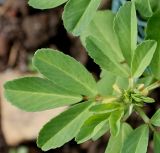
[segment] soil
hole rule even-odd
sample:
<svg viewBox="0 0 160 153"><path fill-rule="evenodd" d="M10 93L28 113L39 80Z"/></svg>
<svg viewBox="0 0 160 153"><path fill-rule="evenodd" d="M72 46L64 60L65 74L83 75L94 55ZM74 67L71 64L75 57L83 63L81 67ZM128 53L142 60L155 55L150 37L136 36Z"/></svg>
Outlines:
<svg viewBox="0 0 160 153"><path fill-rule="evenodd" d="M0 73L8 69L17 69L23 72L31 71L30 65L31 63L31 59L36 49L44 47L48 47L60 50L65 53L68 54L76 59L86 66L88 70L94 74L96 78L98 78L100 71L99 67L94 63L92 59L88 57L85 50L81 44L79 38L75 38L70 34L67 33L63 26L63 21L62 23L61 17L63 10L63 6L50 10L42 11L34 9L28 6L26 0L0 0ZM106 135L99 140L95 142L90 141L85 143L81 145L77 145L73 140L62 147L58 149L47 152L50 153L103 153L105 149L107 142L108 135ZM37 148L35 141L30 142L23 142L19 145L27 146L29 149L29 153L41 153L42 151ZM3 137L3 134L0 127L0 153L7 153L9 148L13 146L7 146ZM128 121L135 127L142 122L135 114ZM153 104L152 107L147 107L146 111L148 112L149 116L152 116L156 109L160 107L160 104ZM160 91L158 88L152 95L158 102L160 98L158 94ZM110 1L104 0L102 7L104 9L110 7ZM152 148L152 142L151 144L148 153L153 153Z"/></svg>

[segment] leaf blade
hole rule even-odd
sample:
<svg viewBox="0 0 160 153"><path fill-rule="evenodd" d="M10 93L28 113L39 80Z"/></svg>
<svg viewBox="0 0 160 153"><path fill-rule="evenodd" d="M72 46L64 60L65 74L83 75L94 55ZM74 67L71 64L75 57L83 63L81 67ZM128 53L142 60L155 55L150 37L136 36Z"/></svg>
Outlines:
<svg viewBox="0 0 160 153"><path fill-rule="evenodd" d="M56 7L68 1L69 0L29 0L28 4L34 8L41 9L48 9Z"/></svg>
<svg viewBox="0 0 160 153"><path fill-rule="evenodd" d="M83 31L88 25L93 18L99 6L101 1L99 0L81 0L77 1L73 0L70 0L65 7L64 11L63 16L64 25L67 30L67 31L71 32L75 35L77 36L81 34ZM76 9L79 8L81 9Z"/></svg>
<svg viewBox="0 0 160 153"><path fill-rule="evenodd" d="M158 79L160 78L160 32L159 30L160 24L159 20L160 16L160 11L157 11L149 20L147 24L147 28L146 31L147 35L146 39L152 39L157 41L157 48L153 57L151 64L150 63L151 70L154 76Z"/></svg>
<svg viewBox="0 0 160 153"><path fill-rule="evenodd" d="M88 108L93 104L90 102L85 102L87 103L82 103L74 106L66 111L62 113L58 116L54 118L45 125L41 130L38 137L38 141L37 142L39 147L42 148L43 151L46 151L50 149L59 147L61 146L72 139L76 136L80 128L86 119L91 115L88 111ZM65 138L64 136L65 134Z"/></svg>
<svg viewBox="0 0 160 153"><path fill-rule="evenodd" d="M143 17L150 17L154 14L153 13L150 0L134 0L135 2L136 7L140 13Z"/></svg>
<svg viewBox="0 0 160 153"><path fill-rule="evenodd" d="M151 119L151 123L156 126L160 126L160 109L158 109L154 115L153 115Z"/></svg>
<svg viewBox="0 0 160 153"><path fill-rule="evenodd" d="M105 151L105 153L113 153L113 149L114 151L114 153L121 153L124 141L126 140L129 135L133 130L132 130L131 126L126 123L123 123L122 125L119 133L116 137L111 135L111 136L108 143L107 147Z"/></svg>
<svg viewBox="0 0 160 153"><path fill-rule="evenodd" d="M126 2L119 10L115 18L114 23L114 29L118 38L121 49L123 54L125 58L125 59L129 65L131 64L131 60L134 53L135 47L136 49L137 39L137 20L135 6L133 2Z"/></svg>
<svg viewBox="0 0 160 153"><path fill-rule="evenodd" d="M136 78L140 77L144 71L150 63L151 61L157 46L157 45L156 41L150 40L146 40L148 41L145 41L139 45L137 47L134 54L131 66L132 72L132 76Z"/></svg>
<svg viewBox="0 0 160 153"><path fill-rule="evenodd" d="M122 149L122 153L146 153L147 151L148 140L149 134L149 129L147 125L143 125L139 127L132 132L131 133L128 137L124 143L124 145Z"/></svg>
<svg viewBox="0 0 160 153"><path fill-rule="evenodd" d="M69 56L66 55L60 52L50 49L41 49L37 51L34 57L33 62L34 65L41 74L42 74L48 79L59 86L68 90L75 93L88 96L92 96L97 94L97 90L96 83L93 77L85 68L85 67L75 60Z"/></svg>
<svg viewBox="0 0 160 153"><path fill-rule="evenodd" d="M122 108L118 110L111 113L109 120L110 129L111 135L116 136L118 135L120 131L121 121L122 118L124 114L124 110Z"/></svg>
<svg viewBox="0 0 160 153"><path fill-rule="evenodd" d="M154 144L154 153L159 153L160 147L160 133L156 132L154 132L154 136L153 140Z"/></svg>
<svg viewBox="0 0 160 153"><path fill-rule="evenodd" d="M109 119L109 114L96 114L92 116L85 121L80 130L77 136L76 137L76 142L79 144L84 142L92 138L92 134L93 136L95 132L95 129L97 133L98 131L97 132L96 127L102 123L105 122L105 124L108 117Z"/></svg>
<svg viewBox="0 0 160 153"><path fill-rule="evenodd" d="M128 68L122 63L121 63L115 59L111 58L112 56L110 58L110 54L108 54L104 53L104 50L108 50L105 45L104 42L101 41L91 36L89 36L88 38L87 36L86 43L87 43L86 47L89 54L94 60L98 65L100 65L101 68L107 71L109 71L119 76L126 77L130 76L129 75Z"/></svg>
<svg viewBox="0 0 160 153"><path fill-rule="evenodd" d="M65 90L62 88L60 88L56 85L49 81L48 80L36 77L25 77L27 78L23 78L12 81L7 82L4 86L5 90L5 95L8 100L9 101L14 105L24 110L29 111L41 111L54 108L68 105L76 103L80 101L81 101L82 97L79 95L74 94Z"/></svg>

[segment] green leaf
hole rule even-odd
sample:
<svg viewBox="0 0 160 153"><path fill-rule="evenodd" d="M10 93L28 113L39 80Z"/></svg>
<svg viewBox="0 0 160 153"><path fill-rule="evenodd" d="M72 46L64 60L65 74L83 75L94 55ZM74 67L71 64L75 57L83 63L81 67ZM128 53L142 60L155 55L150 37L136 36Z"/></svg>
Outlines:
<svg viewBox="0 0 160 153"><path fill-rule="evenodd" d="M113 28L113 22L115 15L112 11L106 10L108 11L97 11L95 16L89 25L86 29L82 34L81 36L81 40L83 41L84 46L86 46L85 41L85 39L89 36L90 36L94 37L103 42L107 49L108 50L104 50L104 53L105 51L107 55L109 51L110 53L110 58L112 55L112 58L116 59L120 62L123 62L124 60L124 56L123 58L122 52L119 45L116 35Z"/></svg>
<svg viewBox="0 0 160 153"><path fill-rule="evenodd" d="M160 1L154 0L150 0L150 2L153 12L157 12L160 8Z"/></svg>
<svg viewBox="0 0 160 153"><path fill-rule="evenodd" d="M134 52L135 48L136 50L137 38L137 20L135 6L133 2L126 2L119 10L115 18L114 23L114 28L118 38L121 49L126 61L129 65L131 64L131 60L133 56Z"/></svg>
<svg viewBox="0 0 160 153"><path fill-rule="evenodd" d="M153 14L152 8L150 2L150 0L134 0L135 2L136 7L140 13L143 17L151 17Z"/></svg>
<svg viewBox="0 0 160 153"><path fill-rule="evenodd" d="M122 109L115 111L111 113L109 120L110 130L112 136L117 136L119 133L120 132L121 120L124 114L124 110Z"/></svg>
<svg viewBox="0 0 160 153"><path fill-rule="evenodd" d="M154 144L154 153L159 153L160 149L160 133L158 132L154 132L154 140L153 138Z"/></svg>
<svg viewBox="0 0 160 153"><path fill-rule="evenodd" d="M143 96L141 97L144 102L149 103L154 103L156 101L152 98Z"/></svg>
<svg viewBox="0 0 160 153"><path fill-rule="evenodd" d="M117 77L115 84L117 84L120 88L121 89L127 89L129 84L128 78Z"/></svg>
<svg viewBox="0 0 160 153"><path fill-rule="evenodd" d="M101 95L106 96L117 95L117 94L113 89L113 85L115 85L115 84L121 89L127 89L128 87L129 81L128 83L128 78L125 78L119 77L115 75L114 74L104 70L102 70L101 77L101 78L97 83L97 87L100 94Z"/></svg>
<svg viewBox="0 0 160 153"><path fill-rule="evenodd" d="M78 133L85 120L91 115L89 111L88 112L89 107L93 104L90 102L84 102L86 103L81 103L72 107L66 111L54 118L45 125L40 132L38 138L38 146L44 151L46 151L50 149L59 147L63 145L67 142L73 139Z"/></svg>
<svg viewBox="0 0 160 153"><path fill-rule="evenodd" d="M157 48L154 55L150 66L151 68L151 70L155 77L158 79L160 78L160 29L159 31L160 23L160 11L157 12L150 18L148 22L147 27L146 34L147 32L147 39L152 39L157 41Z"/></svg>
<svg viewBox="0 0 160 153"><path fill-rule="evenodd" d="M113 102L109 102L111 103L102 103L95 105L90 108L90 111L96 113L110 113L114 111L118 110L122 107L121 106L119 103Z"/></svg>
<svg viewBox="0 0 160 153"><path fill-rule="evenodd" d="M99 126L97 130L96 127L100 124L104 122L106 123L106 121L109 117L109 114L96 114L92 116L88 119L87 119L81 128L77 136L76 137L76 142L79 144L84 142L92 138L92 134L93 135L99 131Z"/></svg>
<svg viewBox="0 0 160 153"><path fill-rule="evenodd" d="M50 49L41 49L36 52L36 53L33 60L33 63L40 73L42 74L48 79L59 86L75 93L88 96L93 96L97 94L96 83L93 77L85 68L85 67L71 57L64 54L60 52Z"/></svg>
<svg viewBox="0 0 160 153"><path fill-rule="evenodd" d="M63 19L64 21L64 25L67 30L68 31L73 33L73 34L77 36L80 35L89 24L90 22L93 18L101 2L101 0L69 0L69 1L66 5L64 9Z"/></svg>
<svg viewBox="0 0 160 153"><path fill-rule="evenodd" d="M100 94L104 96L111 96L113 93L113 84L114 84L116 80L116 76L111 73L107 71L105 71L105 75L97 82L97 87Z"/></svg>
<svg viewBox="0 0 160 153"><path fill-rule="evenodd" d="M136 78L140 77L144 71L150 63L152 59L157 46L157 45L156 41L150 40L146 40L148 41L145 41L139 45L137 47L134 54L131 66L132 72L132 76Z"/></svg>
<svg viewBox="0 0 160 153"><path fill-rule="evenodd" d="M95 141L97 140L106 133L109 129L109 127L108 120L102 122L98 125L97 125L92 136L92 140Z"/></svg>
<svg viewBox="0 0 160 153"><path fill-rule="evenodd" d="M36 77L25 77L27 78L23 78L7 82L4 86L5 90L5 95L8 100L9 101L14 105L24 110L29 111L40 111L68 105L73 104L77 102L81 101L82 97L79 95L74 94L65 90L64 89L59 87L50 81L48 80Z"/></svg>
<svg viewBox="0 0 160 153"><path fill-rule="evenodd" d="M146 153L147 151L148 142L149 134L149 129L147 125L143 125L139 127L129 134L129 135L125 141L122 149L122 153Z"/></svg>
<svg viewBox="0 0 160 153"><path fill-rule="evenodd" d="M114 74L119 75L117 76L127 77L129 76L128 67L122 63L121 63L115 59L111 57L113 56L111 55L110 57L110 53L111 53L109 49L107 47L106 49L106 44L100 40L97 39L91 36L89 36L88 38L87 36L86 43L87 44L86 47L89 54L100 67L105 70L108 71L112 72Z"/></svg>
<svg viewBox="0 0 160 153"><path fill-rule="evenodd" d="M111 136L109 140L107 148L105 152L106 153L113 153L114 150L114 153L121 153L124 141L126 140L129 134L133 131L130 125L126 123L123 123L120 130L119 134L116 136Z"/></svg>
<svg viewBox="0 0 160 153"><path fill-rule="evenodd" d="M30 6L31 6L38 9L48 9L56 7L66 2L68 0L29 0L29 2L28 2Z"/></svg>
<svg viewBox="0 0 160 153"><path fill-rule="evenodd" d="M153 115L151 119L151 123L156 126L160 126L160 109L158 109L154 115Z"/></svg>

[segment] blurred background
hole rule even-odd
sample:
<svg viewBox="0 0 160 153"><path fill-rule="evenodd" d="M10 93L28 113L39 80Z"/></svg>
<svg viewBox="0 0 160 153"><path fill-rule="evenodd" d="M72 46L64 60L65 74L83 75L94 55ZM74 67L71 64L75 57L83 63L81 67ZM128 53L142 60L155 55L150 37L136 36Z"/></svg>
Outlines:
<svg viewBox="0 0 160 153"><path fill-rule="evenodd" d="M28 6L27 0L0 0L0 153L41 153L42 151L36 147L36 137L42 125L55 116L64 110L64 108L60 108L49 111L42 112L38 113L27 113L20 110L12 106L8 103L6 101L3 94L3 90L2 86L7 80L11 80L25 75L38 75L32 66L32 58L36 50L40 48L47 47L57 49L73 57L79 61L86 66L89 71L98 79L100 71L99 67L94 63L92 59L88 57L85 50L81 44L79 38L75 38L70 34L67 33L63 26L63 23L61 17L63 10L63 6L50 10L43 11L34 9ZM89 141L83 144L79 145L72 141L65 145L61 148L54 150L49 151L49 153L104 153L105 148L108 140L108 136L107 134L99 140L95 142ZM124 4L124 0L103 0L100 9L112 9L115 13L123 2ZM138 125L140 121L136 115L128 121L133 124L133 128L135 125L135 119ZM150 116L158 106L154 106L151 110L147 110ZM151 95L159 100L157 95L159 91L158 90ZM152 153L152 148L151 146L148 153ZM139 40L144 37L142 35Z"/></svg>

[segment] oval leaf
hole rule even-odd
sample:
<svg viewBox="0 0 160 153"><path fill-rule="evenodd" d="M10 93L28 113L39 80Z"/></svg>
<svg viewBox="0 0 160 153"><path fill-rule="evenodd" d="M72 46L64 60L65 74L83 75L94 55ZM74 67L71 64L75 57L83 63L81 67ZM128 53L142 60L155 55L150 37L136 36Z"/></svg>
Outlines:
<svg viewBox="0 0 160 153"><path fill-rule="evenodd" d="M160 76L160 29L159 31L160 24L160 20L159 22L160 16L160 11L156 12L149 20L147 25L147 29L146 31L147 35L147 39L149 39L156 40L157 42L157 48L154 55L150 66L151 70L155 77L159 80Z"/></svg>
<svg viewBox="0 0 160 153"><path fill-rule="evenodd" d="M114 153L121 153L124 141L126 140L129 134L133 131L130 125L126 123L123 123L122 125L119 133L116 137L111 135L111 136L108 143L107 148L105 152L106 153L113 153L113 149L114 151Z"/></svg>
<svg viewBox="0 0 160 153"><path fill-rule="evenodd" d="M91 36L97 38L97 39L102 41L106 47L104 47L109 49L103 51L107 53L105 54L110 54L110 58L111 57L118 60L119 62L123 62L124 60L124 58L117 39L115 32L113 28L113 23L115 15L112 11L106 10L108 11L97 11L95 16L89 25L81 36L81 40L83 41L84 46L86 46L86 45L85 41L88 36Z"/></svg>
<svg viewBox="0 0 160 153"><path fill-rule="evenodd" d="M64 25L67 30L67 31L71 32L75 35L77 36L81 34L88 25L93 18L96 12L96 11L100 4L101 0L69 0L69 1L66 5L64 11L63 17Z"/></svg>
<svg viewBox="0 0 160 153"><path fill-rule="evenodd" d="M146 153L147 151L148 142L149 134L149 129L147 125L143 125L139 127L132 132L130 133L128 137L124 143L122 151L122 153Z"/></svg>
<svg viewBox="0 0 160 153"><path fill-rule="evenodd" d="M95 141L97 140L106 133L109 129L109 127L108 120L102 122L98 125L97 125L92 136L92 140Z"/></svg>
<svg viewBox="0 0 160 153"><path fill-rule="evenodd" d="M152 59L157 46L157 45L156 41L150 40L146 41L145 41L139 45L137 47L134 53L134 54L131 66L132 74L133 77L137 78L141 76L144 71L150 63Z"/></svg>
<svg viewBox="0 0 160 153"><path fill-rule="evenodd" d="M40 111L68 105L73 104L77 102L81 101L82 97L79 95L74 94L71 92L69 92L64 89L59 87L48 80L36 77L28 77L24 78L23 78L7 82L4 86L5 90L5 95L8 100L9 101L14 105L24 110L29 111Z"/></svg>
<svg viewBox="0 0 160 153"><path fill-rule="evenodd" d="M154 14L153 13L150 1L152 0L134 0L135 2L136 7L140 13L143 17L150 17Z"/></svg>
<svg viewBox="0 0 160 153"><path fill-rule="evenodd" d="M107 48L105 43L102 41L98 39L91 36L89 36L88 38L87 36L86 43L86 47L89 54L94 60L95 62L96 63L103 69L107 71L109 71L119 76L126 77L130 76L129 75L128 67L116 59L115 58L111 58L114 57L111 55L110 57L110 53L109 48Z"/></svg>
<svg viewBox="0 0 160 153"><path fill-rule="evenodd" d="M110 130L112 136L117 136L119 133L121 124L121 120L124 114L124 110L122 109L115 111L111 113L109 120Z"/></svg>
<svg viewBox="0 0 160 153"><path fill-rule="evenodd" d="M153 138L154 144L154 153L159 153L160 149L160 133L158 132L154 132L154 140Z"/></svg>
<svg viewBox="0 0 160 153"><path fill-rule="evenodd" d="M160 109L158 109L154 115L153 115L151 119L151 123L156 126L160 126Z"/></svg>
<svg viewBox="0 0 160 153"><path fill-rule="evenodd" d="M34 57L33 62L34 66L38 69L38 71L51 81L58 85L59 86L75 93L88 96L93 96L97 94L96 83L94 79L90 73L85 69L86 68L74 59L73 58L62 53L51 49L41 49L37 51Z"/></svg>
<svg viewBox="0 0 160 153"><path fill-rule="evenodd" d="M92 134L93 136L95 132L97 133L97 130L96 132L95 130L98 125L103 122L107 123L106 122L106 121L109 117L109 114L97 114L95 115L94 115L87 119L81 128L80 131L76 137L76 142L80 143L79 144L84 142L92 138Z"/></svg>
<svg viewBox="0 0 160 153"><path fill-rule="evenodd" d="M130 66L131 64L131 60L133 56L134 52L135 48L136 50L137 40L137 20L135 6L133 2L126 2L119 10L115 18L114 23L114 29L118 38L121 49L126 61Z"/></svg>
<svg viewBox="0 0 160 153"><path fill-rule="evenodd" d="M56 7L66 2L67 1L69 0L29 0L29 2L28 2L30 6L31 6L38 9L48 9Z"/></svg>
<svg viewBox="0 0 160 153"><path fill-rule="evenodd" d="M67 142L71 140L78 134L79 130L86 119L91 115L88 110L88 108L93 104L89 102L85 102L74 106L59 115L47 123L42 129L39 134L38 139L38 146L44 151L46 151L50 149L59 147L63 145Z"/></svg>

